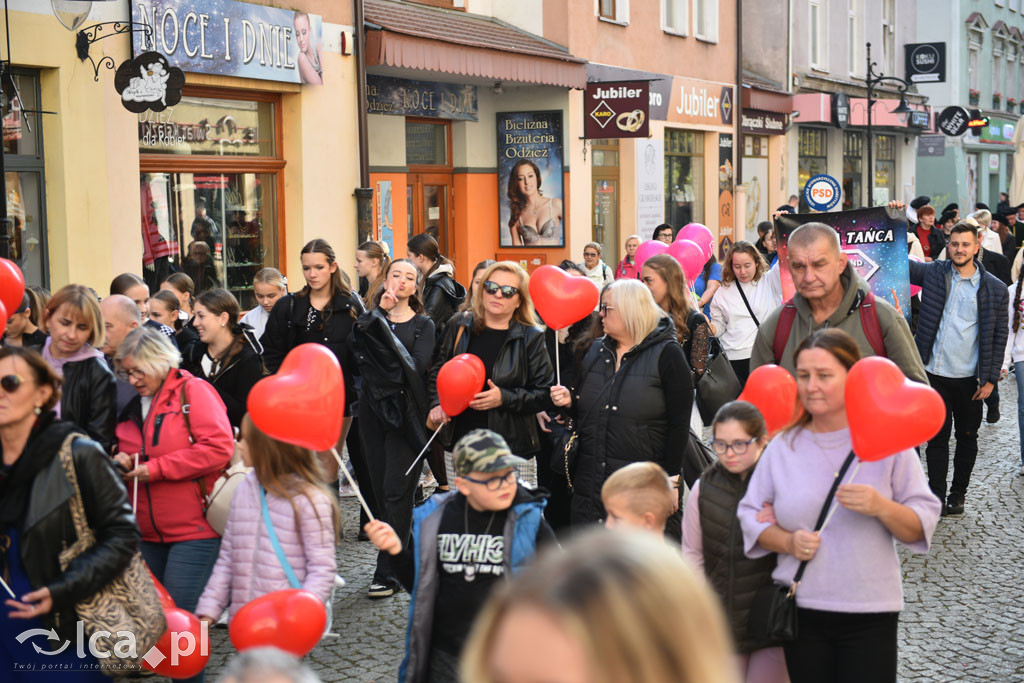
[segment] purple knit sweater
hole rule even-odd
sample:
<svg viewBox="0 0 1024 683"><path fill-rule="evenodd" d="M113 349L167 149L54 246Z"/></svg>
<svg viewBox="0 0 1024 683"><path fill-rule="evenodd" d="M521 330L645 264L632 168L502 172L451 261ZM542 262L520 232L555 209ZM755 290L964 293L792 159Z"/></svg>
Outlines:
<svg viewBox="0 0 1024 683"><path fill-rule="evenodd" d="M827 611L859 613L900 611L903 606L900 565L892 535L878 519L848 510L836 502L837 510L822 534L822 542L815 556L808 564L796 595L798 607ZM759 536L770 524L758 522L755 517L765 501L772 503L779 526L788 531L812 529L837 471L851 448L849 429L821 434L802 429L794 435L784 433L771 441L753 474L746 494L740 503L738 513L744 536L745 551L750 558L762 556L769 552L756 543ZM920 517L925 538L908 546L913 552L926 553L941 511L941 504L931 492L917 454L914 450L907 450L882 460L862 463L852 483L870 484L882 495L911 508ZM789 585L800 563L793 555L779 554L777 567L773 574L774 581ZM844 483L850 483L856 461L844 478Z"/></svg>

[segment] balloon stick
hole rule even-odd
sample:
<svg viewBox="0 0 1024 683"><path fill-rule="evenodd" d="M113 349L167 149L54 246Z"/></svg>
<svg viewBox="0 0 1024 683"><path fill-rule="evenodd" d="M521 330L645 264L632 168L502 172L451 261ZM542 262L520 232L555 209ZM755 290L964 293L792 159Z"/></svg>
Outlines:
<svg viewBox="0 0 1024 683"><path fill-rule="evenodd" d="M559 338L558 330L555 332L556 342L555 364L556 366L556 385L561 385L560 378L560 350L559 346L561 342Z"/></svg>
<svg viewBox="0 0 1024 683"><path fill-rule="evenodd" d="M370 521L375 521L375 517L371 511L357 484L342 461L342 459L336 448L332 448L331 451L337 461L340 470L344 475L367 515Z"/></svg>
<svg viewBox="0 0 1024 683"><path fill-rule="evenodd" d="M836 502L831 509L818 532L819 534L823 532L826 526L838 508L840 503ZM853 482L862 463L859 459L851 474L849 479L846 483L847 485L853 483Z"/></svg>
<svg viewBox="0 0 1024 683"><path fill-rule="evenodd" d="M444 426L443 422L438 427L417 456L404 475L408 476L413 470L426 452L430 445L434 439Z"/></svg>
<svg viewBox="0 0 1024 683"><path fill-rule="evenodd" d="M16 596L10 587L2 577L0 577L0 583L3 587L5 591L9 594L11 598L17 600Z"/></svg>

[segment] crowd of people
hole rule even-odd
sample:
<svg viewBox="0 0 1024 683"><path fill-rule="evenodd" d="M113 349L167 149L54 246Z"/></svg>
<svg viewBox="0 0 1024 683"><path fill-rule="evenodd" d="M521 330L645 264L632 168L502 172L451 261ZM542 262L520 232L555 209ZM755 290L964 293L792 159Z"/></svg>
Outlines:
<svg viewBox="0 0 1024 683"><path fill-rule="evenodd" d="M528 272L511 261L477 263L465 288L431 236L411 237L406 258L394 258L379 242L363 242L353 254L359 283L353 287L330 243L313 239L298 255L305 286L294 292L281 272L267 267L253 278L257 307L244 314L233 294L173 272L154 294L135 273L116 276L103 299L87 287L72 284L52 294L31 288L9 320L0 353L0 516L5 578L19 597L7 601L0 655L15 660L32 656L13 636L31 626L69 634L76 604L119 574L137 551L178 606L213 624L230 619L248 600L276 590L304 587L330 606L336 580L339 467L351 467L374 521L363 513L359 535L379 549L367 596L378 600L409 589L412 603L400 681L538 681L557 668L562 680L821 681L844 669L856 680L895 680L901 579L893 540L925 553L940 516L963 514L983 407L1012 368L1023 381L1022 282L1009 213L981 209L963 219L912 201L910 281L922 289L913 331L902 313L878 297L847 260L834 228L807 222L788 236L786 257L796 294L783 302L774 226L759 225L757 242L736 241L719 264L713 255L692 283L667 253L636 263L639 235L629 236L623 261L609 268L597 243L586 244L583 262L559 266L600 286L597 310L566 330L546 330L531 301ZM860 357L886 355L911 379L934 386L946 404L945 426L926 446L927 473L913 449L865 466L834 493L838 511L825 534L814 530L819 506L852 446L844 399L845 376ZM279 370L289 351L306 342L325 346L339 359L345 382L344 421L336 450L346 449L350 464L267 436L247 417L247 397L258 380ZM741 388L753 369L778 363L795 376L803 417L772 439L756 406L726 401L710 421L712 465L689 458L705 425L696 408L702 379L716 354L724 355ZM796 581L799 635L785 642L762 637L749 624L758 588ZM437 377L445 362L466 352L482 360L486 381L464 412L448 416L440 404ZM62 458L73 463L98 545L65 565L56 560L68 539L68 494L60 495ZM222 528L209 519L210 491L226 469L240 463L248 468ZM415 461L436 425L442 429L421 466ZM950 431L956 435L952 482L947 491ZM676 231L661 224L651 238L671 242ZM998 419L998 403L989 403L989 420Z"/></svg>

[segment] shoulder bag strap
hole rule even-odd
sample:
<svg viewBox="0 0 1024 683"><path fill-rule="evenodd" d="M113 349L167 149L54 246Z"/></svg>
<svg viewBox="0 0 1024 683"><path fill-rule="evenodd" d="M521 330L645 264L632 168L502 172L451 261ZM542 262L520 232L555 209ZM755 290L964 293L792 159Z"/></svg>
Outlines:
<svg viewBox="0 0 1024 683"><path fill-rule="evenodd" d="M748 312L758 328L760 324L758 318L754 313L751 307L740 282L737 279L736 284L739 291L744 304L748 311Z"/></svg>
<svg viewBox="0 0 1024 683"><path fill-rule="evenodd" d="M271 519L268 505L266 501L265 488L260 484L259 492L263 518L270 542L292 588L297 589L302 588L302 584L298 579L288 559L281 546Z"/></svg>
<svg viewBox="0 0 1024 683"><path fill-rule="evenodd" d="M827 516L836 492L850 466L855 458L855 453L851 450L840 469L836 475L815 524L814 531L820 530ZM809 560L804 560L801 563L794 577L793 583L790 590L791 595L795 593L796 586L800 583Z"/></svg>

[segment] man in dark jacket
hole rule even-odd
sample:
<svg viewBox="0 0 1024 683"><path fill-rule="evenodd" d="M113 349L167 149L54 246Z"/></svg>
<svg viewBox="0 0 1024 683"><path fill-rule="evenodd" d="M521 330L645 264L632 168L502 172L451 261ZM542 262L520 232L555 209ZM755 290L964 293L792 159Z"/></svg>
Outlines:
<svg viewBox="0 0 1024 683"><path fill-rule="evenodd" d="M949 260L923 264L910 261L910 282L922 288L922 300L916 340L931 386L939 392L946 406L946 418L942 430L927 444L926 455L930 488L942 500L946 500L943 514L963 514L966 492L977 454L977 434L982 420L982 401L988 397L1000 379L1003 354L1008 334L1008 291L1006 286L987 271L977 259L980 246L976 227L962 221L953 228L947 248ZM955 421L956 443L953 479L946 499L949 458L949 437Z"/></svg>

